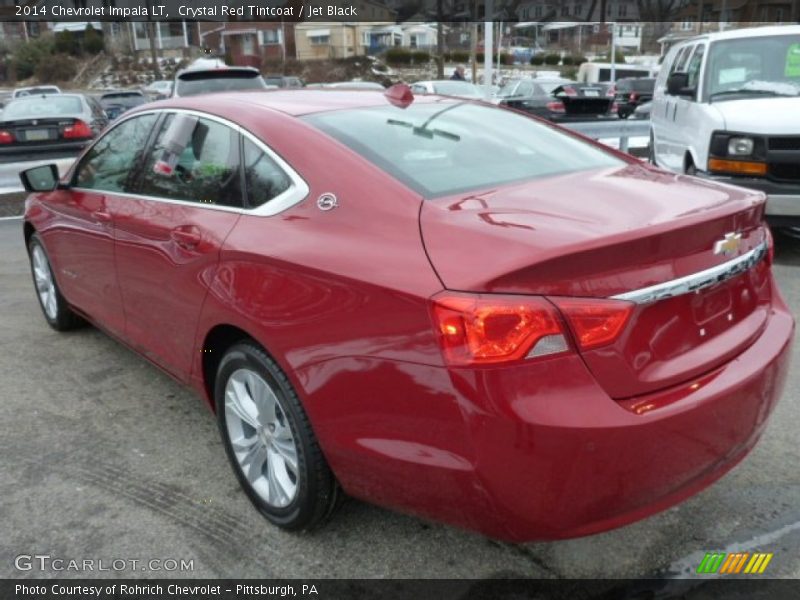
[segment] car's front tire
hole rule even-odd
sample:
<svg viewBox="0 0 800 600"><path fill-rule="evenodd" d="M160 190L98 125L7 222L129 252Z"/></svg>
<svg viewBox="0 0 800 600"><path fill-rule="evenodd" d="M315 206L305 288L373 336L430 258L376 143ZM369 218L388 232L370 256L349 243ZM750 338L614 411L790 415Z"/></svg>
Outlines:
<svg viewBox="0 0 800 600"><path fill-rule="evenodd" d="M215 398L218 422L228 458L245 493L264 517L274 524L288 530L309 530L321 525L334 511L340 498L341 491L323 455L298 397L287 377L274 361L254 342L242 342L230 348L220 362L215 383Z"/></svg>
<svg viewBox="0 0 800 600"><path fill-rule="evenodd" d="M49 258L38 234L34 233L29 240L28 249L32 276L38 300L44 316L48 324L57 331L67 331L83 324L83 320L73 312L61 293L52 270Z"/></svg>

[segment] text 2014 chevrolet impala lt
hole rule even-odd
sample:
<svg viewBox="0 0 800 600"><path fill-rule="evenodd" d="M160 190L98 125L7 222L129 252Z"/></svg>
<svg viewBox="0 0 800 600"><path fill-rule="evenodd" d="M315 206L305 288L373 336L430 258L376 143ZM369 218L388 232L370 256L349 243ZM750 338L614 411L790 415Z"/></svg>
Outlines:
<svg viewBox="0 0 800 600"><path fill-rule="evenodd" d="M414 99L406 87L382 92L303 91L214 95L167 100L128 112L90 147L61 182L47 165L23 173L29 196L24 225L36 289L46 320L57 331L91 320L200 393L216 413L225 448L242 487L267 520L286 529L309 529L328 518L343 493L513 541L584 535L628 523L675 504L715 481L742 459L758 440L784 384L794 323L771 275L772 240L763 220L764 194L659 170L522 114L474 102L431 96Z"/></svg>

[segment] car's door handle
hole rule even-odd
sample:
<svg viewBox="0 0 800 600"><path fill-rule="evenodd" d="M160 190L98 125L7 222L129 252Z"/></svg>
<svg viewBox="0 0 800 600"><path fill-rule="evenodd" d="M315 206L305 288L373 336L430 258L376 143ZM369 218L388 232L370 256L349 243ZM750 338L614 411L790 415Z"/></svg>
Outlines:
<svg viewBox="0 0 800 600"><path fill-rule="evenodd" d="M195 247L201 242L201 236L199 231L194 227L180 227L171 230L170 235L172 240L176 242L179 246L190 249Z"/></svg>
<svg viewBox="0 0 800 600"><path fill-rule="evenodd" d="M96 221L106 223L111 221L112 217L110 213L104 209L98 209L91 213L92 216Z"/></svg>

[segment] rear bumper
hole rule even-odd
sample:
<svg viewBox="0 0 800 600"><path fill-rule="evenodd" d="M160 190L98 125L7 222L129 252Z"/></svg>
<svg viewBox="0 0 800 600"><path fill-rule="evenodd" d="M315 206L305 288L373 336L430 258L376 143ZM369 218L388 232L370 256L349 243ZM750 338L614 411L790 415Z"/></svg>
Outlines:
<svg viewBox="0 0 800 600"><path fill-rule="evenodd" d="M787 374L794 321L776 291L776 310L760 338L737 358L695 382L622 402L614 402L598 388L589 374L582 381L577 378L580 368L576 365L558 371L567 374L576 386L571 395L563 394L542 398L535 385L519 381L530 390L511 399L511 419L495 418L482 422L475 443L479 455L477 475L490 495L500 520L489 534L511 540L554 539L588 535L630 523L670 507L710 485L738 463L757 442L782 391Z"/></svg>
<svg viewBox="0 0 800 600"><path fill-rule="evenodd" d="M707 487L738 463L756 443L784 387L794 329L793 319L775 288L772 315L760 337L734 360L692 382L622 402L615 401L600 387L578 354L570 354L509 367L476 369L453 369L362 357L338 358L301 369L298 375L308 412L326 457L344 489L355 497L476 530L494 538L518 542L583 536L627 524L668 508ZM347 374L357 373L357 386Z"/></svg>
<svg viewBox="0 0 800 600"><path fill-rule="evenodd" d="M772 223L800 226L800 183L778 183L766 179L756 178L721 176L700 173L703 177L731 185L735 185L763 192L767 195L766 215Z"/></svg>
<svg viewBox="0 0 800 600"><path fill-rule="evenodd" d="M84 140L82 141L61 143L11 146L5 147L0 147L0 163L22 162L22 161L66 158L79 155L93 140Z"/></svg>

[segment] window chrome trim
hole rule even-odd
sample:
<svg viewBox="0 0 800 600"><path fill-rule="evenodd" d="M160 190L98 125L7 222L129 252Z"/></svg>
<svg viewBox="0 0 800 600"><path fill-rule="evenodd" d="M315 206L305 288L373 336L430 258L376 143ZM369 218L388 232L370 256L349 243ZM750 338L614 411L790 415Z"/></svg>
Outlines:
<svg viewBox="0 0 800 600"><path fill-rule="evenodd" d="M303 201L309 194L310 188L303 178L281 157L254 134L228 119L193 109L171 108L145 110L118 119L110 129L90 147L87 151L117 127L131 119L148 114L183 113L217 122L232 129L252 142L281 168L292 182L288 189L257 208L235 207L203 203L190 200L175 199L124 192L75 187L70 189L87 193L113 194L119 196L167 203L256 216L274 216ZM69 174L70 181L74 178L78 167L78 160ZM244 158L240 156L240 161Z"/></svg>
<svg viewBox="0 0 800 600"><path fill-rule="evenodd" d="M708 269L686 276L662 283L610 297L613 299L630 301L639 304L646 304L673 297L695 292L721 283L750 269L763 259L767 253L768 246L766 241L762 241L756 247L744 254L734 259Z"/></svg>

